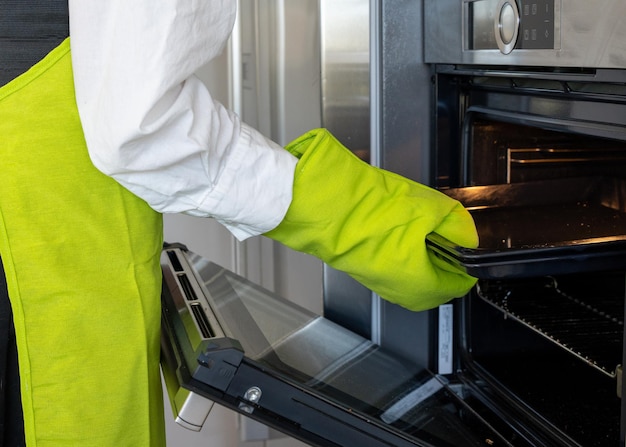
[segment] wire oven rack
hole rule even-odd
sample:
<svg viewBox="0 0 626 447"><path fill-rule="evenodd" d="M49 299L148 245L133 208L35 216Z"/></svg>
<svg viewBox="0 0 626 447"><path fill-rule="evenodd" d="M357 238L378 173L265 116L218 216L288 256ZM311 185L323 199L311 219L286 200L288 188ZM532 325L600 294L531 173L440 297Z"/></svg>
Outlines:
<svg viewBox="0 0 626 447"><path fill-rule="evenodd" d="M590 295L586 291L583 298L575 297L571 290L566 291L559 287L558 279L551 277L543 277L532 281L502 282L479 282L477 288L478 296L501 311L508 317L517 321L543 336L608 376L615 379L617 372L617 367L621 362L624 331L624 295L619 293L600 292Z"/></svg>

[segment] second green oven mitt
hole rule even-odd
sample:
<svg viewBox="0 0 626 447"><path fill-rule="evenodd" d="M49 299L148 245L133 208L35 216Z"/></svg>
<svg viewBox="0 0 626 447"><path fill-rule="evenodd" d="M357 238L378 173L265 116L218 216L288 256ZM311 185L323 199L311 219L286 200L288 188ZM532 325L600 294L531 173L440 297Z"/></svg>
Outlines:
<svg viewBox="0 0 626 447"><path fill-rule="evenodd" d="M390 172L376 168L360 160L323 128L304 134L285 148L299 158L296 168L292 202L283 221L265 235L294 249L317 257L332 267L345 272L383 298L412 310L422 310L431 308L467 293L475 283L475 279L429 254L425 244L425 236L434 231L458 245L470 248L477 247L478 239L473 220L461 204L440 192Z"/></svg>

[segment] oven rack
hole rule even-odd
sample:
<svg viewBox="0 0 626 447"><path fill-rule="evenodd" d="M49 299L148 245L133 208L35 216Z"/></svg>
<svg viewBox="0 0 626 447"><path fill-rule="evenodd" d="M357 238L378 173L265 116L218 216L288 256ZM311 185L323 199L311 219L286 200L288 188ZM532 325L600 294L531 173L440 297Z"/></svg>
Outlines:
<svg viewBox="0 0 626 447"><path fill-rule="evenodd" d="M611 378L616 378L617 368L621 363L624 325L623 317L624 311L624 297L617 295L603 295L585 296L584 300L571 295L560 289L556 279L547 276L534 281L506 282L479 282L477 289L478 296L504 313L506 317L514 319L564 349Z"/></svg>

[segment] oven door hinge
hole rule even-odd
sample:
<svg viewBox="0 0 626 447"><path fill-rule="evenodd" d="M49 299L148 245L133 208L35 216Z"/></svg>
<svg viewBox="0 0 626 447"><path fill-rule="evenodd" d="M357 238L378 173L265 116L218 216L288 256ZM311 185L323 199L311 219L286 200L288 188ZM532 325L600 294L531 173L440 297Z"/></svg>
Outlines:
<svg viewBox="0 0 626 447"><path fill-rule="evenodd" d="M197 357L198 366L193 373L193 377L203 383L209 384L213 387L222 391L226 391L242 361L244 354L243 349L238 341L227 337L223 337L210 340L204 344Z"/></svg>

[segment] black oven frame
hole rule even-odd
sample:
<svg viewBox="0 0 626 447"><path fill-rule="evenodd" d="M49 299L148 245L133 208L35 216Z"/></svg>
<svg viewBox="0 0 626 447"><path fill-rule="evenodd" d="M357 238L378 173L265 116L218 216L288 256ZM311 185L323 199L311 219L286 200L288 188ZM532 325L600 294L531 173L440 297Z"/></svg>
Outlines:
<svg viewBox="0 0 626 447"><path fill-rule="evenodd" d="M498 121L587 136L626 141L626 70L557 69L550 71L530 68L448 65L433 65L433 69L435 107L432 127L434 155L431 159L431 177L438 188L469 186L468 172L469 164L467 147L470 129L469 123L464 119L468 113L482 114Z"/></svg>

